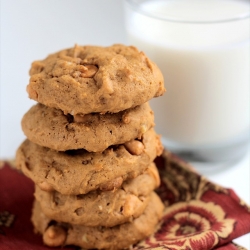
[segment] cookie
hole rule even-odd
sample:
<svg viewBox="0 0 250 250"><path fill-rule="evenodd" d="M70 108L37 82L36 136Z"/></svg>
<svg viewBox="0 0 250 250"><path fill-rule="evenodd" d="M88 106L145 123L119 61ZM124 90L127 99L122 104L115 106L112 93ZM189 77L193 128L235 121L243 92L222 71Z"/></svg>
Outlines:
<svg viewBox="0 0 250 250"><path fill-rule="evenodd" d="M101 226L110 227L127 222L141 215L145 209L149 201L149 195L153 190L159 186L160 182L158 171L154 163L152 163L148 169L141 175L133 179L128 180L123 183L120 188L114 191L94 191L84 195L63 195L56 191L49 192L41 190L38 186L36 186L35 197L40 203L42 211L46 216L59 222L65 222L73 224L81 224L87 226Z"/></svg>
<svg viewBox="0 0 250 250"><path fill-rule="evenodd" d="M112 145L125 143L135 138L139 138L154 125L154 115L148 103L144 104L128 110L113 114L107 113L102 115L99 113L95 113L82 116L78 116L64 115L62 111L57 109L47 107L41 104L38 104L32 107L24 116L22 120L22 128L28 139L37 144L54 149L59 151L63 151L75 149L85 149L91 152L100 152Z"/></svg>
<svg viewBox="0 0 250 250"><path fill-rule="evenodd" d="M62 152L58 152L48 148L42 147L27 140L23 142L17 151L16 156L16 165L18 169L21 169L24 174L30 178L42 189L46 191L55 190L63 194L72 195L84 194L96 189L105 190L112 190L119 187L123 181L130 178L134 178L146 170L156 156L162 153L163 148L158 136L152 128L144 134L143 133L141 140L133 140L124 144L118 145L107 149L101 153L91 153L84 150L77 150Z"/></svg>
<svg viewBox="0 0 250 250"><path fill-rule="evenodd" d="M76 46L72 48L63 50L50 55L43 60L34 62L30 70L30 81L27 87L27 91L30 98L49 107L60 109L66 114L76 115L77 114L87 114L95 112L102 113L110 112L114 113L140 105L155 97L162 95L165 91L162 73L156 65L142 52L132 46L118 45L108 46L110 47L92 46Z"/></svg>
<svg viewBox="0 0 250 250"><path fill-rule="evenodd" d="M87 249L124 249L147 237L155 231L156 227L162 216L164 207L159 197L153 192L151 193L149 203L143 214L131 222L126 223L112 227L90 227L79 225L75 225L53 221L44 215L41 209L39 202L36 201L33 208L32 221L36 231L42 234L44 244L51 246L75 245Z"/></svg>

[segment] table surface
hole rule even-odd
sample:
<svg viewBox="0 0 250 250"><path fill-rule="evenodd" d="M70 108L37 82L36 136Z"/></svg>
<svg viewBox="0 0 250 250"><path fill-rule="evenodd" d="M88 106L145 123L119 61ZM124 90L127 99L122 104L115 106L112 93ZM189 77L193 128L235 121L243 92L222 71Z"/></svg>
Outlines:
<svg viewBox="0 0 250 250"><path fill-rule="evenodd" d="M230 188L234 190L239 197L243 199L246 203L250 205L250 145L248 151L244 157L236 162L230 164L225 168L223 165L222 169L217 168L208 170L201 168L197 163L192 163L200 173L206 176L209 180L222 186L226 188ZM234 240L234 242L250 250L250 233Z"/></svg>

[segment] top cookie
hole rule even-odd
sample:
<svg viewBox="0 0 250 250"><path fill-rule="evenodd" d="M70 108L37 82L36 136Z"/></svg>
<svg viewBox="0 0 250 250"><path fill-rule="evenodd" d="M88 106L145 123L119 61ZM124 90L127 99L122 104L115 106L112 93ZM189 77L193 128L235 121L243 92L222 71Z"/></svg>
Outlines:
<svg viewBox="0 0 250 250"><path fill-rule="evenodd" d="M65 114L69 113L73 115L80 114L86 114L95 112L104 113L108 112L115 113L144 103L154 97L162 95L165 91L162 74L158 67L142 52L132 46L118 45L119 44L108 47L92 46L76 46L50 55L43 60L33 62L30 71L30 81L27 87L29 97L49 107L61 109Z"/></svg>

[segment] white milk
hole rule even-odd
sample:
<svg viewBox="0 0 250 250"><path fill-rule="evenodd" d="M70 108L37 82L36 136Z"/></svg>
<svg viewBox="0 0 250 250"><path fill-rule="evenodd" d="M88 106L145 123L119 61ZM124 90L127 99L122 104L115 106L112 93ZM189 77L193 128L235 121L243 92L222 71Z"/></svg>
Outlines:
<svg viewBox="0 0 250 250"><path fill-rule="evenodd" d="M156 130L166 138L173 142L189 146L201 146L227 143L243 136L249 131L250 115L250 90L249 86L250 58L249 40L250 26L249 19L243 17L249 10L249 1L237 0L200 0L176 1L152 1L144 4L143 9L163 18L167 17L177 20L196 21L196 23L167 21L158 19L135 12L128 11L127 28L129 36L129 42L145 52L159 66L163 73L167 90L164 96L151 101L156 117ZM232 19L241 16L242 20L225 22L221 19ZM210 23L202 23L207 20Z"/></svg>

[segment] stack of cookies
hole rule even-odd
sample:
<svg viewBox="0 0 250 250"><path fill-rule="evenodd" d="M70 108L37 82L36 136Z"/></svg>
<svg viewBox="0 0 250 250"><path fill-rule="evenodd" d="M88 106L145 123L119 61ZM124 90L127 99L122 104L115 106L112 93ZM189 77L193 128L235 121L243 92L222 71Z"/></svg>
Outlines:
<svg viewBox="0 0 250 250"><path fill-rule="evenodd" d="M158 172L153 162L156 156L160 155L162 151L162 146L158 136L154 130L154 116L148 102L151 98L159 96L164 93L163 77L158 67L134 47L121 45L114 45L109 47L87 46L78 46L49 55L46 59L33 62L30 72L31 77L27 90L29 97L39 102L24 115L22 122L22 128L27 138L18 149L16 157L16 165L27 176L35 182L35 200L32 215L32 221L36 231L42 234L44 243L50 246L76 245L88 249L94 248L101 249L124 249L141 240L153 233L162 215L164 205L153 190L158 187L160 182Z"/></svg>

